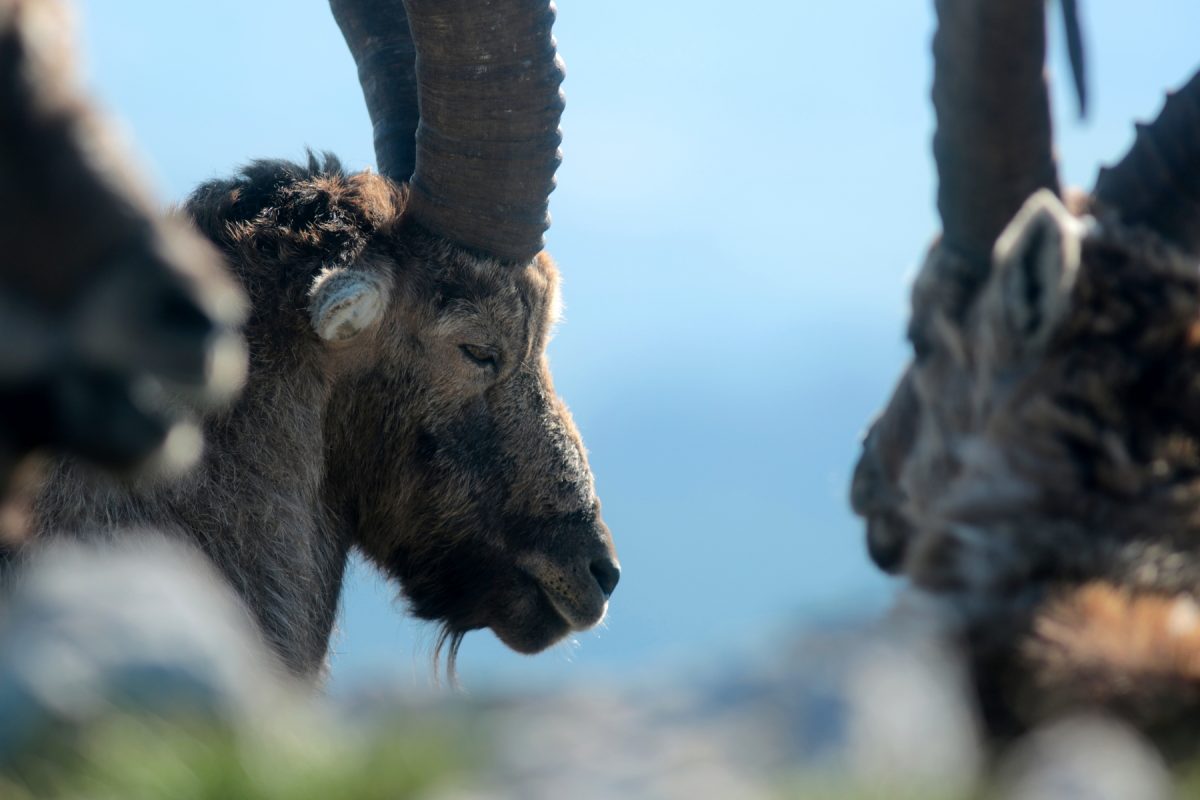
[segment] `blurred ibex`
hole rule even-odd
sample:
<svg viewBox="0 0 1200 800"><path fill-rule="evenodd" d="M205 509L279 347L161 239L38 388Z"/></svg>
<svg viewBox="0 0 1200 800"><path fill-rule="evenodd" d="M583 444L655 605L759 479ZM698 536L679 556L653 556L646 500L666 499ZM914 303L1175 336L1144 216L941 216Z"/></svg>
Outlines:
<svg viewBox="0 0 1200 800"><path fill-rule="evenodd" d="M109 536L138 525L162 529L197 543L238 590L271 645L295 674L311 677L324 663L349 552L356 547L397 581L417 616L440 622L452 658L465 632L487 627L518 652L536 652L601 620L620 573L579 435L552 386L545 351L559 309L558 271L542 250L547 203L557 165L562 71L551 32L555 7L545 0L333 0L333 10L356 61L374 127L379 173L345 174L331 156L302 165L258 161L233 178L200 186L185 209L228 259L250 300L248 381L234 408L204 418L206 452L200 465L180 480L120 484L63 461L37 503L44 535Z"/></svg>
<svg viewBox="0 0 1200 800"><path fill-rule="evenodd" d="M903 575L941 614L968 655L985 720L993 734L1009 735L1073 709L1108 710L1137 725L1168 749L1200 731L1200 423L1200 75L1170 97L1156 122L1139 128L1135 144L1119 165L1102 171L1091 195L1067 195L1060 186L1053 153L1048 95L1044 79L1045 0L938 0L933 97L937 115L938 205L944 226L914 284L909 335L915 357L867 438L851 491L854 508L867 519L868 548L877 565Z"/></svg>
<svg viewBox="0 0 1200 800"><path fill-rule="evenodd" d="M242 298L213 248L181 222L157 214L122 153L110 125L81 94L75 83L68 12L58 0L0 0L0 253L0 489L6 484L12 468L27 452L47 448L71 452L108 467L132 469L158 453L184 406L225 399L239 386L245 354L232 327L241 321ZM195 447L175 447L173 459L195 456Z"/></svg>

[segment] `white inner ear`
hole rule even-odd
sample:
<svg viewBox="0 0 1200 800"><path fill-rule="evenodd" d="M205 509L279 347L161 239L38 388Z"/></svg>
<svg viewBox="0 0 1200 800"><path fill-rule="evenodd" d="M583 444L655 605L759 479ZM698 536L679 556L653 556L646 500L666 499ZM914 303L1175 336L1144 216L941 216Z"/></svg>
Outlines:
<svg viewBox="0 0 1200 800"><path fill-rule="evenodd" d="M380 276L356 269L340 268L325 270L317 277L310 292L309 310L312 327L321 339L331 342L344 341L357 335L376 323L382 315L390 294L388 283Z"/></svg>
<svg viewBox="0 0 1200 800"><path fill-rule="evenodd" d="M1052 191L1043 188L1031 196L997 240L994 255L1005 318L1014 333L1029 343L1042 343L1047 340L1067 311L1080 262L1085 225L1071 215Z"/></svg>

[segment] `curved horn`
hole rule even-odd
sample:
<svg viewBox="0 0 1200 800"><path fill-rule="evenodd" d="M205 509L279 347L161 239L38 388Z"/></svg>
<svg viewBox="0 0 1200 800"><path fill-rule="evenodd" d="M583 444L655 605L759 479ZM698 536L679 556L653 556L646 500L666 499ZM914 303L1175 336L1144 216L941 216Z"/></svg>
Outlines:
<svg viewBox="0 0 1200 800"><path fill-rule="evenodd" d="M400 182L409 181L415 166L415 135L419 119L415 65L415 53L404 6L402 0L330 0L331 9L355 61L372 123L377 166L381 174Z"/></svg>
<svg viewBox="0 0 1200 800"><path fill-rule="evenodd" d="M1138 125L1134 145L1115 167L1101 169L1093 195L1101 206L1114 210L1125 224L1143 225L1159 233L1191 253L1200 253L1200 72L1178 91L1170 94L1159 116L1151 125Z"/></svg>
<svg viewBox="0 0 1200 800"><path fill-rule="evenodd" d="M509 262L527 262L543 248L542 235L549 225L547 206L560 156L558 124L565 103L559 89L564 73L551 32L556 10L551 0L405 0L416 48L421 110L417 141L417 162L411 185L410 213L432 231L460 245Z"/></svg>
<svg viewBox="0 0 1200 800"><path fill-rule="evenodd" d="M936 0L938 25L933 44L935 60L933 99L937 115L934 151L939 176L938 207L944 225L943 243L986 271L994 241L1030 195L1040 188L1059 189L1052 144L1049 100L1044 71L1046 41L1044 0Z"/></svg>

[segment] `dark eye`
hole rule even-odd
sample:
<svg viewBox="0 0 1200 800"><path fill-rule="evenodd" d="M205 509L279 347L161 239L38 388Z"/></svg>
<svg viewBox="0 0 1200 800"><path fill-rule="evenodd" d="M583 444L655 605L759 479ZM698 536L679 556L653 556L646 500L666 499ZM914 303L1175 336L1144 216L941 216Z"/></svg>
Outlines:
<svg viewBox="0 0 1200 800"><path fill-rule="evenodd" d="M483 345L463 344L460 349L467 360L480 367L487 368L494 370L499 366L496 352L492 349Z"/></svg>

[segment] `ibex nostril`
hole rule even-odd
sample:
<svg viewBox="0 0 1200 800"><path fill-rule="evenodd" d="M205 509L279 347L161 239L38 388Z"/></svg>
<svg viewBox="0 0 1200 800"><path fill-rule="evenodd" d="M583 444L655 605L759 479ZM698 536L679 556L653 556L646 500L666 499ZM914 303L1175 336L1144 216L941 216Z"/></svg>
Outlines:
<svg viewBox="0 0 1200 800"><path fill-rule="evenodd" d="M620 576L620 567L614 560L608 557L602 557L593 561L590 566L590 571L606 598L610 596L618 583Z"/></svg>

